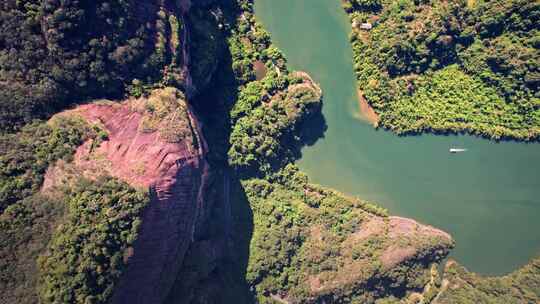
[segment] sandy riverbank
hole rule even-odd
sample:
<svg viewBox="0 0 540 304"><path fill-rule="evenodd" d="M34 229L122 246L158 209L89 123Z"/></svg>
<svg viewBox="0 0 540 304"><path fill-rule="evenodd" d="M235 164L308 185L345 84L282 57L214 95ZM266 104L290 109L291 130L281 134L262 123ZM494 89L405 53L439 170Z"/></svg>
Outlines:
<svg viewBox="0 0 540 304"><path fill-rule="evenodd" d="M375 126L377 126L379 122L379 116L374 110L368 103L366 99L364 98L363 93L361 90L357 90L358 100L358 105L359 111L357 117L362 120L367 122Z"/></svg>

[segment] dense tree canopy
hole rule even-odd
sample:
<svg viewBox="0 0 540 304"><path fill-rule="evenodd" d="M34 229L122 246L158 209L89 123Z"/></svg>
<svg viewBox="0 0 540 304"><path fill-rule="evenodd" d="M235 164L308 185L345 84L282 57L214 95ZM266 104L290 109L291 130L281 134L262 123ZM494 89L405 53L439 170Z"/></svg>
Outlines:
<svg viewBox="0 0 540 304"><path fill-rule="evenodd" d="M107 177L92 181L85 179L76 170L66 175L66 179L55 188L44 193L38 192L42 186L47 168L62 160L68 164L76 148L86 140L92 139L94 146L98 146L107 135L100 127L90 125L77 116L57 116L47 123L36 122L26 125L17 133L0 136L0 245L0 288L6 300L19 303L36 303L38 299L37 286L40 285L39 296L43 303L104 303L109 296L125 262L123 258L129 245L135 240L139 221L138 217L147 200L147 195L136 191L125 184ZM42 254L38 268L35 261Z"/></svg>
<svg viewBox="0 0 540 304"><path fill-rule="evenodd" d="M39 288L39 293L42 303L106 303L112 295L115 285L130 255L130 247L136 239L140 222L140 213L148 201L148 193L137 191L125 183L107 177L103 177L95 181L80 179L65 190L66 216L55 230L52 239L49 243L46 250L37 261L40 273Z"/></svg>
<svg viewBox="0 0 540 304"><path fill-rule="evenodd" d="M441 239L436 236L394 240L386 227L388 219L386 210L371 204L310 183L307 177L293 165L288 165L281 170L265 179L250 179L242 182L248 200L253 212L253 234L249 249L249 260L246 276L247 282L255 288L258 303L273 303L272 296L283 297L295 303L314 302L328 300L337 303L379 303L374 301L395 296L403 299L408 291L421 289L429 280L430 266L420 260L437 262L452 246L451 241ZM387 247L396 242L402 246L412 246L419 249L418 261L392 269L384 268L380 258ZM380 231L371 235L365 230L366 224L375 217L379 219ZM361 234L366 233L365 239L354 237Z"/></svg>
<svg viewBox="0 0 540 304"><path fill-rule="evenodd" d="M43 253L53 233L53 228L64 215L65 204L57 198L35 194L9 206L0 216L0 291L2 295L0 303L38 303L37 285L39 274L36 261L39 255Z"/></svg>
<svg viewBox="0 0 540 304"><path fill-rule="evenodd" d="M438 1L368 1L346 0L343 5L348 12L354 27L351 39L353 45L355 66L359 86L366 99L380 115L380 125L400 133L414 133L431 130L440 131L465 131L496 139L507 137L525 140L537 140L540 135L540 67L538 63L540 48L538 43L540 6L536 1L517 0L509 1L471 1L457 0L444 2ZM374 27L370 30L361 29L361 23L369 23Z"/></svg>
<svg viewBox="0 0 540 304"><path fill-rule="evenodd" d="M14 123L19 124L55 111L68 103L83 100L90 97L121 97L125 89L132 85L132 80L137 79L151 83L159 77L161 69L171 61L167 37L163 33L179 32L179 28L173 29L166 12L161 12L162 19L156 19L160 6L152 1L143 3L132 0L101 0L97 1L83 0L65 1L43 0L8 0L0 3L0 128L12 128ZM156 42L154 37L164 37Z"/></svg>
<svg viewBox="0 0 540 304"><path fill-rule="evenodd" d="M94 138L100 140L107 136L99 127L89 125L81 119L74 117L70 118L58 117L48 124L37 122L24 126L18 133L0 136L0 213L10 205L38 191L42 184L45 172L49 165L60 159L69 160L77 147L87 139Z"/></svg>
<svg viewBox="0 0 540 304"><path fill-rule="evenodd" d="M242 12L241 17L236 20L236 26L230 32L228 43L232 59L232 68L239 86L237 97L230 113L232 131L230 136L229 163L234 166L252 174L268 174L299 158L300 148L304 145L303 124L321 114L322 92L318 86L307 74L298 72L289 72L283 54L272 44L268 33L255 21L251 8ZM313 127L321 130L323 125Z"/></svg>

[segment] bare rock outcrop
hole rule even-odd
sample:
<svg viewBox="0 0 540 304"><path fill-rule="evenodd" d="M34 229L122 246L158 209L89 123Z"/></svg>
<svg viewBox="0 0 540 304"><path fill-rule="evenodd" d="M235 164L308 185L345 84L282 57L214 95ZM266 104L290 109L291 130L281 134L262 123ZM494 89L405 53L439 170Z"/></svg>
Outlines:
<svg viewBox="0 0 540 304"><path fill-rule="evenodd" d="M109 136L98 145L90 140L78 148L74 158L74 166L86 176L91 178L105 173L121 179L135 187L149 189L151 200L141 216L142 222L137 239L133 247L126 255L127 266L115 289L111 303L163 303L175 281L182 264L185 254L195 237L196 224L204 217L211 173L205 158L207 147L201 132L201 126L180 92L172 88L155 91L149 98L134 99L118 104L107 102L99 102L80 106L59 115L79 115L87 121L100 126ZM55 169L51 168L45 183L50 188L55 185Z"/></svg>

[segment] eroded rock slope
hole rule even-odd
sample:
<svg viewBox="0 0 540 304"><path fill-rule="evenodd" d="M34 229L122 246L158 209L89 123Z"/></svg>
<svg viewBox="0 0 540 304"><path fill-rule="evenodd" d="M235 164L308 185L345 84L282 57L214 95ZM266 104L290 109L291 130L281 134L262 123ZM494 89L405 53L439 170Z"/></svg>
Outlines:
<svg viewBox="0 0 540 304"><path fill-rule="evenodd" d="M203 210L210 199L208 188L211 174L209 166L205 159L206 143L200 132L200 123L183 98L183 94L172 88L154 91L149 98L132 99L119 104L101 102L84 105L59 115L79 115L89 122L101 126L108 134L107 138L97 147L91 139L78 148L74 158L74 165L88 177L98 176L105 173L121 179L138 188L146 188L150 191L151 201L144 211L138 237L133 246L125 256L127 266L116 288L112 299L112 303L162 303L167 295L174 282L182 264L184 254L195 237L196 223L206 214ZM48 174L44 187L51 187L62 179L56 174Z"/></svg>

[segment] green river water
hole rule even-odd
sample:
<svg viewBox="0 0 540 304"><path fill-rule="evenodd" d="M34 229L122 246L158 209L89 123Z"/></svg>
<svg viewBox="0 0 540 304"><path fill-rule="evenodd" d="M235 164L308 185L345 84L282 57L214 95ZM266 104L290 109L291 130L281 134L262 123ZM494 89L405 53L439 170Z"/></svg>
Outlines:
<svg viewBox="0 0 540 304"><path fill-rule="evenodd" d="M540 253L540 144L509 142L498 143L470 136L443 136L425 135L413 137L398 137L387 131L377 130L356 118L358 110L352 61L352 52L348 39L350 26L339 0L256 0L256 16L271 34L276 45L283 50L292 69L307 71L323 88L325 97L323 111L329 129L315 145L305 148L299 165L310 177L312 181L372 201L389 209L392 214L413 218L451 233L458 244L451 255L469 269L484 274L503 274L515 269ZM448 150L453 146L468 148L466 153L450 154Z"/></svg>

